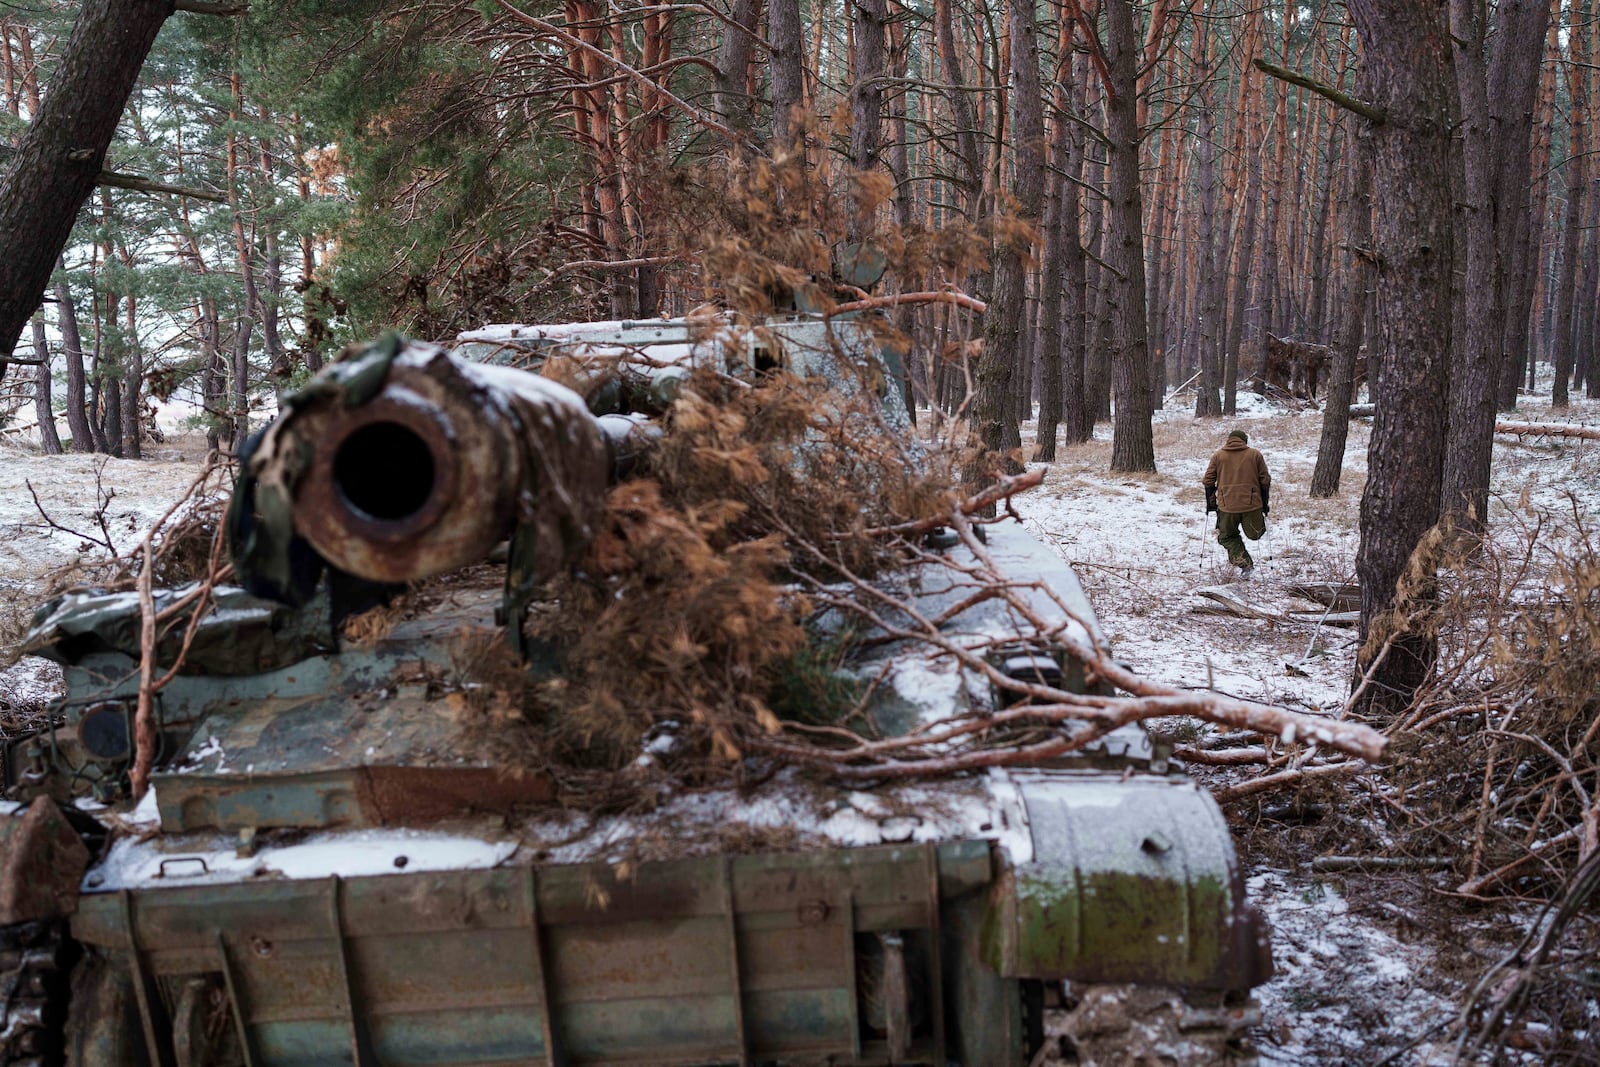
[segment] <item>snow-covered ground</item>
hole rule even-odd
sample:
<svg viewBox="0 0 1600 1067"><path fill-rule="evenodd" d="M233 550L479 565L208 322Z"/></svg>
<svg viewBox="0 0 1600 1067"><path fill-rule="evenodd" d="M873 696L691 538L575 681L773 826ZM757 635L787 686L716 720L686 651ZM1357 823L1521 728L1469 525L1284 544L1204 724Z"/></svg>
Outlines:
<svg viewBox="0 0 1600 1067"><path fill-rule="evenodd" d="M137 547L148 530L181 498L204 470L204 440L182 442L183 447L154 446L151 460L125 460L101 455L71 454L51 457L17 444L15 438L0 438L0 668L5 647L17 638L54 573L71 564L105 559L108 554L98 542L107 542L122 554ZM30 711L42 705L59 685L60 671L45 660L30 658L0 671L0 728L7 706Z"/></svg>
<svg viewBox="0 0 1600 1067"><path fill-rule="evenodd" d="M1302 710L1336 711L1342 702L1354 652L1351 632L1305 622L1274 622L1196 613L1196 589L1226 584L1270 608L1294 607L1284 588L1297 580L1343 580L1352 577L1368 426L1352 421L1341 493L1328 501L1308 498L1322 416L1318 411L1292 413L1243 393L1237 418L1197 422L1179 397L1157 416L1156 475L1109 474L1109 428L1102 426L1094 441L1062 449L1040 489L1015 501L1027 525L1077 570L1119 659L1151 679L1182 686L1206 687ZM1278 977L1257 992L1266 1017L1257 1042L1267 1064L1374 1063L1417 1040L1420 1045L1395 1062L1427 1062L1426 1034L1451 1011L1462 990L1461 950L1407 922L1404 908L1384 907L1370 880L1313 875L1250 849L1248 828L1239 828L1253 895L1273 923ZM170 450L163 459L139 462L80 456L48 457L0 444L0 600L18 610L38 598L41 575L80 556L82 539L44 525L28 485L55 523L98 536L104 489L115 493L103 510L113 543L128 550L199 474L201 464ZM1269 535L1253 546L1258 568L1248 584L1237 583L1212 535L1198 480L1211 454L1237 426L1265 453L1275 479ZM1522 506L1575 507L1592 518L1600 504L1600 443L1546 439L1501 440L1495 450L1496 517ZM54 682L49 667L27 659L0 677L0 702L39 699ZM1553 417L1543 402L1529 400L1518 418L1600 425L1600 402L1577 400L1571 410Z"/></svg>
<svg viewBox="0 0 1600 1067"><path fill-rule="evenodd" d="M1118 659L1148 678L1174 685L1218 690L1303 711L1337 712L1346 696L1355 650L1353 631L1300 622L1286 623L1198 613L1200 588L1224 585L1268 609L1308 608L1285 591L1291 582L1353 580L1369 422L1352 419L1339 495L1323 501L1309 498L1322 421L1321 411L1290 412L1241 391L1237 417L1201 421L1192 417L1192 397L1181 397L1156 415L1156 475L1110 474L1110 426L1100 426L1092 442L1061 448L1040 489L1015 500L1025 523L1076 568ZM1264 1064L1372 1064L1417 1041L1396 1063L1430 1063L1428 1032L1451 1016L1471 972L1460 961L1477 953L1427 937L1380 902L1384 881L1414 890L1422 876L1326 876L1285 868L1282 859L1253 856L1248 834L1275 832L1236 826L1254 898L1272 921L1278 975L1257 992L1266 1020L1256 1039ZM1501 437L1494 448L1492 521L1529 506L1600 515L1600 441ZM1199 481L1211 455L1237 427L1265 454L1274 481L1268 534L1249 548L1257 561L1253 578L1241 583L1216 543ZM1567 412L1552 414L1543 398L1526 398L1511 421L1600 424L1600 401L1575 400Z"/></svg>

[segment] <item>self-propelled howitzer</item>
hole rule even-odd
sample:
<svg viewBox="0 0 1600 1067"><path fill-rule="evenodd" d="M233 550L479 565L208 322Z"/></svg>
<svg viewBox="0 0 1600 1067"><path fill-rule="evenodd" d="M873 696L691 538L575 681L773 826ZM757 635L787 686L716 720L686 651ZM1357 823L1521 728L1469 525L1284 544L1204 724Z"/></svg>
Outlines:
<svg viewBox="0 0 1600 1067"><path fill-rule="evenodd" d="M75 593L43 608L31 644L64 665L67 686L47 730L4 749L6 816L0 820L0 1064L674 1064L1028 1064L1045 1047L1051 1062L1129 1062L1143 1050L1191 1063L1236 1061L1234 1039L1251 1017L1245 993L1271 972L1262 922L1247 903L1227 830L1213 802L1136 726L1044 768L849 791L778 772L758 794L713 789L664 796L652 814L575 820L550 806L550 782L474 756L450 711L462 635L514 634L539 583L579 557L611 477L654 431L613 389L591 405L623 414L609 419L545 380L394 340L367 349L313 381L246 450L228 524L243 588L216 590L212 612L157 644L163 672L183 652L185 670L157 694L153 787L136 809L127 804L141 615L136 595ZM628 353L650 371L632 392L670 394L671 367L698 359L736 376L781 367L806 376L878 359L864 325L797 315L740 338L678 321L508 328L469 339L533 363L564 354ZM886 730L908 731L962 703L1005 699L922 649L878 641L853 669L876 682L868 712ZM993 601L963 607L961 585L924 572L914 594L921 614L992 648L1001 671L1073 688L1094 684L1059 647L1004 643L1015 622ZM992 526L985 556L1052 589L1031 610L1093 630L1094 614L1068 567L1018 527ZM333 621L382 601L394 584L441 572L452 576L377 639L350 641ZM676 841L678 859L626 864L628 840L651 835ZM903 409L891 375L842 376L872 383L888 412ZM187 589L156 591L155 608L181 618ZM740 826L766 846L727 851L728 830ZM960 545L948 550L952 569L974 563Z"/></svg>

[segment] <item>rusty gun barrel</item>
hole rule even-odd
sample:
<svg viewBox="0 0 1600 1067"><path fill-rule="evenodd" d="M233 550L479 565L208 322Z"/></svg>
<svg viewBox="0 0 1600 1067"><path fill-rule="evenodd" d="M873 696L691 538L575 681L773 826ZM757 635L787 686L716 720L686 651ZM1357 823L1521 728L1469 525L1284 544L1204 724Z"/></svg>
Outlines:
<svg viewBox="0 0 1600 1067"><path fill-rule="evenodd" d="M252 533L268 569L297 537L339 571L371 581L390 583L424 578L483 560L497 543L512 535L523 547L525 579L543 580L574 561L590 541L612 466L608 440L629 437L627 427L607 434L576 393L534 373L462 360L435 346L389 338L334 366L285 402L285 409L244 458L240 490L252 494L247 534Z"/></svg>

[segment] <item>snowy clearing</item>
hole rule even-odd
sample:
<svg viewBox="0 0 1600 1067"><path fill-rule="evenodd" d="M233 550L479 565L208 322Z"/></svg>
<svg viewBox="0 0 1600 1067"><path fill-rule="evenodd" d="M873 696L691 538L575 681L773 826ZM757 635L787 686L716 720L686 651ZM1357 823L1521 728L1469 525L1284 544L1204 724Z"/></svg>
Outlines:
<svg viewBox="0 0 1600 1067"><path fill-rule="evenodd" d="M1346 696L1356 648L1353 630L1196 613L1198 589L1223 585L1268 609L1308 608L1285 591L1291 582L1353 580L1369 421L1352 419L1339 495L1322 501L1309 498L1322 420L1321 411L1288 412L1240 390L1238 417L1200 421L1181 397L1155 416L1156 475L1109 474L1110 427L1102 424L1091 442L1059 449L1040 489L1015 500L1025 524L1076 568L1118 659L1146 677L1176 686L1217 690L1302 711L1336 713ZM1452 1014L1465 986L1521 929L1476 922L1455 931L1418 919L1417 907L1398 907L1393 900L1417 897L1423 910L1436 886L1423 874L1312 874L1275 847L1262 850L1257 835L1278 836L1284 828L1234 822L1235 836L1251 876L1252 895L1271 920L1278 975L1257 992L1266 1020L1256 1038L1264 1064L1373 1064L1417 1041L1396 1063L1428 1063L1446 1051L1429 1049L1427 1033ZM1600 443L1499 437L1495 446L1491 522L1528 507L1600 515ZM1257 562L1252 579L1240 582L1217 543L1199 482L1209 458L1231 429L1243 427L1266 458L1273 478L1272 510L1266 537L1249 546ZM1517 419L1600 425L1600 401L1576 399L1566 413L1552 414L1545 399L1524 397Z"/></svg>

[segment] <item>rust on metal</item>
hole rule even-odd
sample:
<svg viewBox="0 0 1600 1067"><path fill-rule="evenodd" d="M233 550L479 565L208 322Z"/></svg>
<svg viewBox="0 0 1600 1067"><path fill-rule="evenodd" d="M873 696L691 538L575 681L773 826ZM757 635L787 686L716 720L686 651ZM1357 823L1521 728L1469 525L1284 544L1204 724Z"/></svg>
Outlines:
<svg viewBox="0 0 1600 1067"><path fill-rule="evenodd" d="M19 814L0 818L0 926L25 921L65 918L75 911L80 882L90 861L89 852L55 802L47 796L39 796Z"/></svg>
<svg viewBox="0 0 1600 1067"><path fill-rule="evenodd" d="M394 360L377 394L350 404L339 390L323 390L295 405L266 436L249 469L257 482L293 488L293 527L330 565L369 581L404 582L443 573L479 561L515 528L532 534L554 572L586 544L602 502L609 461L600 428L576 393L525 372L469 364L431 346L409 343Z"/></svg>

